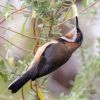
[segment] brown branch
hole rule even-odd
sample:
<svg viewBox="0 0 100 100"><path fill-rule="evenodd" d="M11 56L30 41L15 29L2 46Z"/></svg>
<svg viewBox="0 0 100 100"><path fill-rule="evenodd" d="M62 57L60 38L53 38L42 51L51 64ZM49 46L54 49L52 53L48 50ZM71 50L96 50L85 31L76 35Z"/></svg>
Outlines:
<svg viewBox="0 0 100 100"><path fill-rule="evenodd" d="M65 17L69 15L68 14L73 4L75 4L76 0L73 0L71 1L72 3L69 8L68 7L67 13L64 18L63 21L67 18Z"/></svg>
<svg viewBox="0 0 100 100"><path fill-rule="evenodd" d="M40 29L38 27L37 29L38 21L37 19L33 19L33 26L34 36L37 37L40 37L40 34L38 30ZM37 38L35 40L35 42L33 50L34 55L36 51L36 50L39 46L40 41L39 40L41 39Z"/></svg>
<svg viewBox="0 0 100 100"><path fill-rule="evenodd" d="M36 39L36 41L34 45L34 50L33 51L35 55L36 50L39 46L40 41L39 40L41 39ZM36 34L38 34L39 35L37 31L36 30Z"/></svg>
<svg viewBox="0 0 100 100"><path fill-rule="evenodd" d="M0 4L0 7L4 8L8 8L7 7ZM11 10L17 10L12 8L11 8Z"/></svg>
<svg viewBox="0 0 100 100"><path fill-rule="evenodd" d="M10 16L8 16L8 17L1 21L0 24L4 23Z"/></svg>
<svg viewBox="0 0 100 100"><path fill-rule="evenodd" d="M96 4L98 3L96 2L100 2L99 0L97 1L96 1L92 4L81 11L78 13L81 14L87 10L92 7Z"/></svg>
<svg viewBox="0 0 100 100"><path fill-rule="evenodd" d="M36 31L35 32L36 24L35 26L36 23L36 18L34 18L32 19L33 25L33 32L35 37Z"/></svg>
<svg viewBox="0 0 100 100"><path fill-rule="evenodd" d="M96 3L100 1L97 1L95 2L86 8L79 12L79 14L81 14L96 4L98 4ZM71 19L71 18L67 20L64 20L63 22L56 25L53 27L61 26L59 25L63 24Z"/></svg>
<svg viewBox="0 0 100 100"><path fill-rule="evenodd" d="M18 9L10 14L10 15L6 17L8 18L6 18L0 22L1 25L3 22L4 22L13 14L23 10L24 9L28 8L30 6L28 6Z"/></svg>
<svg viewBox="0 0 100 100"><path fill-rule="evenodd" d="M65 21L66 17L67 17L69 12L71 8L71 6L70 6L67 11L67 13L64 18L63 21Z"/></svg>
<svg viewBox="0 0 100 100"><path fill-rule="evenodd" d="M53 27L53 17L51 15L51 21L49 23L49 30L48 35L49 37L53 34L51 34Z"/></svg>
<svg viewBox="0 0 100 100"><path fill-rule="evenodd" d="M2 28L6 30L8 30L15 33L27 38L32 39L38 39L36 38L43 40L47 41L46 40L46 39L39 37L34 37L26 35L25 35L22 33L20 33L11 29L1 26L0 27L1 28Z"/></svg>
<svg viewBox="0 0 100 100"><path fill-rule="evenodd" d="M19 49L26 52L33 53L29 50L27 50L18 46L11 42L7 39L2 36L0 36L1 38L9 43Z"/></svg>
<svg viewBox="0 0 100 100"><path fill-rule="evenodd" d="M21 96L22 100L25 100L24 93L23 86L21 89L21 94L22 98Z"/></svg>
<svg viewBox="0 0 100 100"><path fill-rule="evenodd" d="M27 10L22 10L22 12L33 13ZM0 7L6 8L7 7L0 4ZM12 10L16 10L16 8L9 8Z"/></svg>
<svg viewBox="0 0 100 100"><path fill-rule="evenodd" d="M32 81L30 81L30 87L35 93L36 91L33 87Z"/></svg>
<svg viewBox="0 0 100 100"><path fill-rule="evenodd" d="M38 85L37 81L35 81L36 93L36 100L39 100L38 91Z"/></svg>

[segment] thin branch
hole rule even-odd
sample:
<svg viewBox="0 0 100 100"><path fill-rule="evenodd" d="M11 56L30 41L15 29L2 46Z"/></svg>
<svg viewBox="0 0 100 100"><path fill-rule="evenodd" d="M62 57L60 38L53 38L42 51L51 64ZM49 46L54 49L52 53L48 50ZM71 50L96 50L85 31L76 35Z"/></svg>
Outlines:
<svg viewBox="0 0 100 100"><path fill-rule="evenodd" d="M29 50L27 50L18 46L11 42L7 39L2 36L0 36L1 38L9 43L19 49L26 52L33 53Z"/></svg>
<svg viewBox="0 0 100 100"><path fill-rule="evenodd" d="M23 10L24 9L28 8L30 6L28 6L18 9L10 14L10 15L6 17L8 18L6 18L0 22L1 25L3 22L4 22L13 14Z"/></svg>
<svg viewBox="0 0 100 100"><path fill-rule="evenodd" d="M38 91L38 84L36 80L35 80L36 92L36 100L39 100Z"/></svg>
<svg viewBox="0 0 100 100"><path fill-rule="evenodd" d="M22 86L21 91L22 100L25 100L24 93L23 87Z"/></svg>
<svg viewBox="0 0 100 100"><path fill-rule="evenodd" d="M36 37L40 37L40 33L39 30L38 32L39 28L37 28L38 20L37 19L33 19L33 26L34 36ZM33 53L35 54L37 48L39 47L40 39L36 38L38 39L35 39L35 43L33 49Z"/></svg>
<svg viewBox="0 0 100 100"><path fill-rule="evenodd" d="M25 10L24 9L21 11L25 12L32 13L31 11ZM7 7L0 4L0 7L5 8ZM16 10L16 8L9 8L12 10Z"/></svg>
<svg viewBox="0 0 100 100"><path fill-rule="evenodd" d="M79 14L81 14L87 10L92 7L96 4L98 3L96 2L100 2L99 0L97 1L96 1L92 4L86 8L79 12Z"/></svg>
<svg viewBox="0 0 100 100"><path fill-rule="evenodd" d="M36 91L33 87L32 81L30 81L30 87L35 93Z"/></svg>
<svg viewBox="0 0 100 100"><path fill-rule="evenodd" d="M87 10L92 7L96 4L98 4L96 3L100 1L97 1L95 2L86 8L79 12L79 14L81 14ZM61 23L58 24L53 27L55 27L59 26L70 20L71 18L67 20L65 20Z"/></svg>
<svg viewBox="0 0 100 100"><path fill-rule="evenodd" d="M32 39L38 39L36 38L43 40L47 41L46 40L45 38L38 37L34 37L26 35L25 35L22 33L20 33L11 29L1 26L0 27L1 28L2 28L6 30L8 30L15 33L27 38Z"/></svg>
<svg viewBox="0 0 100 100"><path fill-rule="evenodd" d="M64 18L63 21L67 18L65 17L69 15L68 14L73 4L75 4L76 0L73 0L71 1L72 3L69 8L68 7L67 13Z"/></svg>
<svg viewBox="0 0 100 100"><path fill-rule="evenodd" d="M51 16L51 21L49 23L49 28L48 35L50 38L51 34L53 27L53 16Z"/></svg>
<svg viewBox="0 0 100 100"><path fill-rule="evenodd" d="M67 13L64 18L63 21L65 21L66 17L67 17L69 12L71 8L70 6L67 11Z"/></svg>

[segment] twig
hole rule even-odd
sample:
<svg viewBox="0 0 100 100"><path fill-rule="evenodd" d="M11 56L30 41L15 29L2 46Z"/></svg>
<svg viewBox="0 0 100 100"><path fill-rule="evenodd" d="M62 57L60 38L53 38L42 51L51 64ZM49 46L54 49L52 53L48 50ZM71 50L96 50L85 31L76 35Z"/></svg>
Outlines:
<svg viewBox="0 0 100 100"><path fill-rule="evenodd" d="M22 33L20 33L11 29L1 26L0 27L1 28L2 28L6 30L8 30L15 33L27 38L32 39L38 39L36 38L43 40L47 41L46 40L45 38L38 37L34 37L26 35L25 35Z"/></svg>
<svg viewBox="0 0 100 100"><path fill-rule="evenodd" d="M38 20L37 19L33 19L33 26L34 36L36 37L40 37L40 35L37 29ZM41 39L37 38L34 40L36 41L33 48L33 52L35 55L36 50L39 46L40 41L39 40Z"/></svg>
<svg viewBox="0 0 100 100"><path fill-rule="evenodd" d="M81 14L93 6L98 2L100 1L97 1L95 2L86 8L79 12L79 14ZM71 19L71 18L67 20L64 20L63 22L56 25L53 27L61 26L59 25L63 24Z"/></svg>
<svg viewBox="0 0 100 100"><path fill-rule="evenodd" d="M64 18L63 21L66 19L66 15L67 17L69 12L71 8L70 6L67 11L67 13Z"/></svg>
<svg viewBox="0 0 100 100"><path fill-rule="evenodd" d="M24 93L23 87L22 86L21 91L22 100L25 100Z"/></svg>
<svg viewBox="0 0 100 100"><path fill-rule="evenodd" d="M3 22L4 22L13 14L23 10L24 9L25 9L30 6L26 6L26 7L21 8L13 12L8 16L6 17L8 18L6 18L0 22L1 25Z"/></svg>
<svg viewBox="0 0 100 100"><path fill-rule="evenodd" d="M36 100L39 100L38 91L38 86L37 81L35 81L36 91Z"/></svg>
<svg viewBox="0 0 100 100"><path fill-rule="evenodd" d="M24 12L33 13L31 11L25 10L21 10ZM6 8L7 7L0 4L0 7ZM16 10L16 8L9 8L12 10Z"/></svg>
<svg viewBox="0 0 100 100"><path fill-rule="evenodd" d="M36 29L36 24L35 26L36 22L36 18L34 18L32 19L33 25L33 32L35 37L36 32L35 27Z"/></svg>
<svg viewBox="0 0 100 100"><path fill-rule="evenodd" d="M19 49L26 52L33 53L29 50L27 50L18 46L11 42L7 39L2 36L0 36L1 38L9 43Z"/></svg>
<svg viewBox="0 0 100 100"><path fill-rule="evenodd" d="M33 87L32 81L30 81L30 87L35 93L36 91Z"/></svg>
<svg viewBox="0 0 100 100"><path fill-rule="evenodd" d="M72 3L69 8L68 7L67 13L64 18L63 21L67 18L65 17L69 15L68 14L73 4L75 4L76 0L73 0L71 1Z"/></svg>
<svg viewBox="0 0 100 100"><path fill-rule="evenodd" d="M0 4L0 7L4 8L8 8L7 7ZM11 8L11 10L15 10L17 9Z"/></svg>
<svg viewBox="0 0 100 100"><path fill-rule="evenodd" d="M81 14L93 6L98 2L100 2L99 0L97 1L96 1L92 4L86 8L79 12L79 14Z"/></svg>
<svg viewBox="0 0 100 100"><path fill-rule="evenodd" d="M48 35L50 38L51 34L53 27L53 16L51 16L51 21L49 23L49 28Z"/></svg>

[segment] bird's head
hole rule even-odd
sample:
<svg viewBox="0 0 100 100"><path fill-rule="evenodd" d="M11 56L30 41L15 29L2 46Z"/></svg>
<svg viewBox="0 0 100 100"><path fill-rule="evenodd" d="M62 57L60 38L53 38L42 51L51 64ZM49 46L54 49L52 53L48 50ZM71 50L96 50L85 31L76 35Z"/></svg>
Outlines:
<svg viewBox="0 0 100 100"><path fill-rule="evenodd" d="M79 27L78 22L78 18L76 16L76 27L69 32L64 36L60 37L63 39L69 42L79 42L79 43L83 41L83 35Z"/></svg>

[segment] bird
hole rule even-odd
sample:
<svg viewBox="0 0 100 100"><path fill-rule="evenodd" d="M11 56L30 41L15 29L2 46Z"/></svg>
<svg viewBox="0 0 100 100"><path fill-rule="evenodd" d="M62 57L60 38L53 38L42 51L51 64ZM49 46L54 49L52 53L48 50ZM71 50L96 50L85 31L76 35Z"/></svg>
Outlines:
<svg viewBox="0 0 100 100"><path fill-rule="evenodd" d="M13 81L8 87L9 91L10 89L12 93L15 93L21 88L30 80L34 81L35 80L38 78L42 77L54 71L59 68L59 67L67 62L75 50L81 46L83 39L83 34L80 28L79 29L78 18L76 15L75 19L76 17L76 24L75 28L74 28L69 32L65 34L65 35L46 43L40 47L39 48L36 53L28 68L28 70L18 78Z"/></svg>

